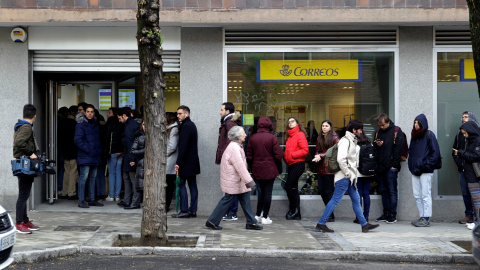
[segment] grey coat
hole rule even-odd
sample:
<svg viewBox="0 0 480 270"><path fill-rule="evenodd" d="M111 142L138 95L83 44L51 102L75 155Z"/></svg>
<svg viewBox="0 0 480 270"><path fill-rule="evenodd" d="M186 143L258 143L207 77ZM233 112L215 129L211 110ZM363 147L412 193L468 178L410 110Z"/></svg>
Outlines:
<svg viewBox="0 0 480 270"><path fill-rule="evenodd" d="M172 128L172 129L169 136L167 140L167 157L166 170L166 174L176 174L175 167L176 162L178 154L177 148L179 139L178 132L178 125L176 122L166 127L168 131L168 129Z"/></svg>

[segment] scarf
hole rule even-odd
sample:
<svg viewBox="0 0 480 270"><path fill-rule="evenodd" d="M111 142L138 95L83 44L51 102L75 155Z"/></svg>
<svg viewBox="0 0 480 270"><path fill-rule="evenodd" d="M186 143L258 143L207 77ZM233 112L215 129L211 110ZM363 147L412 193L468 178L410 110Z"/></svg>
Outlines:
<svg viewBox="0 0 480 270"><path fill-rule="evenodd" d="M418 130L417 130L414 128L413 128L411 133L412 139L420 139L424 134L425 130L422 128Z"/></svg>

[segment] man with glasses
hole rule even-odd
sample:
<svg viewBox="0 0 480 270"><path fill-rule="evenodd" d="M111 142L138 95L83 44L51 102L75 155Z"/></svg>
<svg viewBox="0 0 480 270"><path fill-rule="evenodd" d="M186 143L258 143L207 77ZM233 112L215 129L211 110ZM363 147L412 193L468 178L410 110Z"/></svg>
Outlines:
<svg viewBox="0 0 480 270"><path fill-rule="evenodd" d="M459 222L460 224L464 224L473 222L473 216L474 212L472 202L471 194L468 188L468 184L466 180L464 175L464 171L462 159L458 156L453 154L456 151L452 151L452 156L458 168L459 175L459 179L462 195L465 207L465 215ZM465 150L466 144L466 139L461 131L459 131L455 138L452 148L458 150ZM463 124L469 121L474 121L479 126L479 122L476 116L473 112L465 111L462 115L462 124Z"/></svg>
<svg viewBox="0 0 480 270"><path fill-rule="evenodd" d="M179 187L181 212L172 215L173 218L185 218L196 217L197 206L198 202L198 193L196 181L196 175L200 174L200 166L198 154L198 135L196 125L191 120L189 116L190 110L187 106L181 105L177 110L177 116L178 120L181 124L179 130L178 154L175 168L180 178L180 185ZM188 207L188 197L185 184L188 182L191 199L190 207Z"/></svg>

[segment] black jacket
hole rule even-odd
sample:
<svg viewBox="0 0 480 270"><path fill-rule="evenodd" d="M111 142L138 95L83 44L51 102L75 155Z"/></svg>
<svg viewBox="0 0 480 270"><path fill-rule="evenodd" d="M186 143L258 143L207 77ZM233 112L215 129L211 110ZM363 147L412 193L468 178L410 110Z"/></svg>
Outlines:
<svg viewBox="0 0 480 270"><path fill-rule="evenodd" d="M182 122L179 129L178 157L177 158L176 165L180 166L179 173L179 177L185 177L194 176L200 173L200 164L198 154L198 135L196 125L191 121L189 117L186 117Z"/></svg>
<svg viewBox="0 0 480 270"><path fill-rule="evenodd" d="M465 179L470 183L476 183L480 181L475 175L473 168L472 163L476 162L480 162L480 129L473 121L469 121L461 125L460 129L464 129L469 135L466 141L466 146L465 150L458 149L458 155L463 161Z"/></svg>
<svg viewBox="0 0 480 270"><path fill-rule="evenodd" d="M145 134L143 130L137 130L135 134L135 140L132 146L130 153L135 157L136 161L136 179L137 179L139 183L141 183L143 190L144 174L144 165L145 143Z"/></svg>
<svg viewBox="0 0 480 270"><path fill-rule="evenodd" d="M139 128L140 124L133 118L129 117L125 123L125 127L122 139L122 142L124 146L124 151L125 155L124 155L122 168L124 172L132 172L136 171L135 166L130 166L130 162L135 162L135 157L130 153L133 143L135 139L135 133Z"/></svg>
<svg viewBox="0 0 480 270"><path fill-rule="evenodd" d="M459 150L465 150L466 144L466 139L461 131L458 131L460 132L456 135L452 148ZM458 156L455 156L453 152L455 151L452 151L452 156L458 168L459 173L460 172L463 172L464 168L463 167L463 163L462 159Z"/></svg>
<svg viewBox="0 0 480 270"><path fill-rule="evenodd" d="M404 136L402 131L399 127L398 131L397 136L394 144L395 130L395 124L391 120L389 127L384 130L380 129L377 131L376 140L383 140L383 145L379 147L375 142L374 145L376 147L378 159L378 173L383 173L388 171L391 167L397 168L399 172L401 168L400 162L404 144Z"/></svg>
<svg viewBox="0 0 480 270"><path fill-rule="evenodd" d="M418 120L423 128L424 132L422 136L418 138L411 138L409 150L408 165L410 172L414 175L418 176L424 173L434 173L434 168L440 158L440 150L437 139L433 131L428 130L428 122L426 117L424 114L420 114L414 120Z"/></svg>
<svg viewBox="0 0 480 270"><path fill-rule="evenodd" d="M58 142L63 152L63 156L65 160L71 160L77 158L77 147L74 142L75 130L77 123L73 116L60 120L58 129L59 133Z"/></svg>
<svg viewBox="0 0 480 270"><path fill-rule="evenodd" d="M106 126L106 132L105 145L107 153L111 154L114 153L123 153L124 151L124 146L122 142L122 137L124 130L124 125L119 122L117 116L113 116L109 118L108 118Z"/></svg>

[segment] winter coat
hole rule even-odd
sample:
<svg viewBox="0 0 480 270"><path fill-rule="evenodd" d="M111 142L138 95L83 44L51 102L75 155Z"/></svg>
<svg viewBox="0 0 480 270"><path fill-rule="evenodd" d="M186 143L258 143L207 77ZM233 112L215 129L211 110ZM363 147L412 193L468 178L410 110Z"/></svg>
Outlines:
<svg viewBox="0 0 480 270"><path fill-rule="evenodd" d="M307 140L309 144L316 144L318 136L318 133L316 129L314 127L312 131L308 126L306 129L307 136Z"/></svg>
<svg viewBox="0 0 480 270"><path fill-rule="evenodd" d="M230 141L228 138L228 133L231 128L239 125L238 120L239 122L239 117L242 116L238 113L232 113L228 115L227 115L221 119L221 125L219 129L219 134L217 150L216 155L216 159L215 163L220 164L223 153L228 145L229 145Z"/></svg>
<svg viewBox="0 0 480 270"><path fill-rule="evenodd" d="M384 141L383 142L382 146L377 146L376 142L374 145L377 151L377 155L378 165L377 172L382 173L386 172L392 168L392 167L397 168L399 172L401 169L401 156L403 151L404 139L403 132L399 127L397 135L395 140L395 126L393 122L394 121L390 121L389 127L384 130L380 128L377 132L376 139Z"/></svg>
<svg viewBox="0 0 480 270"><path fill-rule="evenodd" d="M77 158L77 147L74 141L75 131L77 123L73 115L68 115L68 117L59 122L58 133L59 131L58 141L59 145L61 145L63 156L65 160L71 160Z"/></svg>
<svg viewBox="0 0 480 270"><path fill-rule="evenodd" d="M247 152L247 159L249 164L252 164L252 174L254 179L259 180L265 180L274 179L279 173L278 166L281 166L282 152L277 139L271 132L273 129L273 125L271 121L268 117L261 117L258 122L257 129L257 133L251 136L248 143Z"/></svg>
<svg viewBox="0 0 480 270"><path fill-rule="evenodd" d="M464 176L468 183L478 183L479 181L474 172L472 163L476 162L480 162L480 130L478 126L473 121L469 121L461 125L460 129L464 129L469 135L467 139L466 146L465 150L458 149L458 156L463 160L464 172Z"/></svg>
<svg viewBox="0 0 480 270"><path fill-rule="evenodd" d="M455 138L452 148L459 150L465 150L466 143L466 139L461 131L459 131ZM452 151L452 156L457 166L459 172L463 172L463 163L462 159L455 155L454 156L454 151ZM472 121L479 125L479 123L478 119L474 113L472 112L468 112L469 117L469 121Z"/></svg>
<svg viewBox="0 0 480 270"><path fill-rule="evenodd" d="M224 152L222 158L220 168L220 183L222 192L229 194L240 194L250 192L252 188L247 188L245 185L253 180L248 171L247 166L245 155L242 144L234 141L232 141L227 147Z"/></svg>
<svg viewBox="0 0 480 270"><path fill-rule="evenodd" d="M200 173L200 165L198 153L198 135L196 125L191 121L190 117L186 117L182 122L179 128L178 157L177 155L176 165L180 166L179 167L179 177L185 177L194 176Z"/></svg>
<svg viewBox="0 0 480 270"><path fill-rule="evenodd" d="M323 151L317 151L316 154L318 154L321 156L321 160L317 163L317 174L322 175L328 175L333 173L329 173L324 162L325 154L328 149L323 149ZM333 131L332 137L333 141L333 145L332 146L338 143L339 139L337 133ZM322 134L321 136L323 136Z"/></svg>
<svg viewBox="0 0 480 270"><path fill-rule="evenodd" d="M132 147L130 153L135 157L136 169L136 178L139 184L140 189L144 190L143 189L144 177L144 165L145 143L145 132L142 130L137 130L135 133L135 139L132 145Z"/></svg>
<svg viewBox="0 0 480 270"><path fill-rule="evenodd" d="M286 162L289 166L293 164L298 162L305 161L305 158L309 152L308 143L305 134L299 130L299 126L297 126L288 130L289 136L287 139L285 149L284 157Z"/></svg>
<svg viewBox="0 0 480 270"><path fill-rule="evenodd" d="M117 116L112 116L108 118L106 125L106 132L105 136L106 136L105 140L106 144L105 146L106 150L109 154L122 153L124 152L124 146L122 140L122 138L124 130L124 124L120 123Z"/></svg>
<svg viewBox="0 0 480 270"><path fill-rule="evenodd" d="M74 141L78 149L77 158L77 165L100 165L101 163L102 147L100 139L99 130L99 126L95 117L88 119L84 114L83 117L77 118L77 123L75 131Z"/></svg>
<svg viewBox="0 0 480 270"><path fill-rule="evenodd" d="M347 130L345 136L341 138L338 144L337 161L340 167L340 171L336 172L334 178L334 183L344 178L349 179L352 185L356 187L357 173L357 142L354 134L348 131Z"/></svg>
<svg viewBox="0 0 480 270"><path fill-rule="evenodd" d="M14 131L13 154L14 158L19 158L22 156L30 156L37 151L35 144L35 141L33 129L33 125L29 122L25 120L18 119L18 122L14 125Z"/></svg>
<svg viewBox="0 0 480 270"><path fill-rule="evenodd" d="M426 117L424 114L420 114L414 119L419 121L424 130L423 135L419 138L415 139L412 137L410 142L408 164L409 169L412 174L418 176L424 173L433 173L435 164L437 163L440 158L440 148L438 142L434 133L428 130L428 122ZM427 138L430 136L430 139Z"/></svg>
<svg viewBox="0 0 480 270"><path fill-rule="evenodd" d="M132 172L136 171L136 170L135 166L131 166L129 162L135 162L135 157L130 153L133 143L135 139L135 132L139 129L140 125L134 118L130 117L129 116L126 122L125 121L125 125L124 132L122 138L122 142L124 146L124 152L125 154L123 160L122 170L125 172Z"/></svg>
<svg viewBox="0 0 480 270"><path fill-rule="evenodd" d="M176 174L175 167L175 163L177 159L178 153L177 149L178 145L179 136L178 135L178 125L176 122L168 126L167 125L167 130L171 129L169 137L167 139L167 153L166 174Z"/></svg>

